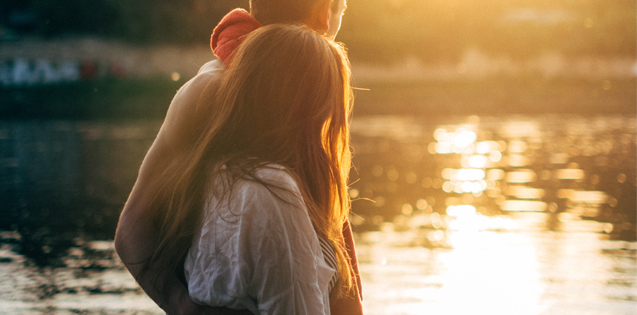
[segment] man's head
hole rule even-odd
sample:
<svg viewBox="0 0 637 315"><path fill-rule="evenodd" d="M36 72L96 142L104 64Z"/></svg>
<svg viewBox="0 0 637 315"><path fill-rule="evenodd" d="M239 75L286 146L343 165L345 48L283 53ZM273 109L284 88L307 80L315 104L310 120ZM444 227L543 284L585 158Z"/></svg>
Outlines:
<svg viewBox="0 0 637 315"><path fill-rule="evenodd" d="M346 0L333 0L333 2L330 11L329 23L329 27L326 33L333 38L335 38L337 34L340 29L343 15L347 7Z"/></svg>
<svg viewBox="0 0 637 315"><path fill-rule="evenodd" d="M276 23L302 23L306 24L318 32L324 32L334 38L340 28L342 14L346 5L344 0L250 0L250 6L252 15L260 22L265 25Z"/></svg>

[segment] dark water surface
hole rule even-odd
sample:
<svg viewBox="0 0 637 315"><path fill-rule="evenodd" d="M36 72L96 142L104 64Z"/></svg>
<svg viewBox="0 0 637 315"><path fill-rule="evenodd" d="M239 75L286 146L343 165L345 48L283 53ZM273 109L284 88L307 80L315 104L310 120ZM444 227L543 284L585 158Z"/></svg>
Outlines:
<svg viewBox="0 0 637 315"><path fill-rule="evenodd" d="M593 117L564 116L452 117L433 119L382 116L355 118L352 127L355 169L352 173L353 222L364 284L366 314L637 314L636 171L636 119L619 116ZM136 285L113 252L112 240L119 213L136 177L137 170L161 123L151 122L104 123L59 121L2 121L0 131L0 314L155 314L160 312Z"/></svg>

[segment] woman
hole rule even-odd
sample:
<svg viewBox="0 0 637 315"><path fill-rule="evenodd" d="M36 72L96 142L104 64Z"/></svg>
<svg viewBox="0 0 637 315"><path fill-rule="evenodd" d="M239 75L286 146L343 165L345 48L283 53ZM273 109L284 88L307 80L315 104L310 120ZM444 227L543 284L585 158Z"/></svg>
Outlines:
<svg viewBox="0 0 637 315"><path fill-rule="evenodd" d="M151 215L161 235L150 265L179 270L183 267L191 298L198 303L249 311L255 314L329 314L329 302L342 294L350 294L353 285L351 268L345 254L341 229L349 211L347 180L350 166L349 133L350 100L349 67L342 47L303 26L274 24L256 30L242 43L228 69L213 82L201 98L202 102L214 100L215 113L196 145L166 172L165 186L155 201L157 211Z"/></svg>

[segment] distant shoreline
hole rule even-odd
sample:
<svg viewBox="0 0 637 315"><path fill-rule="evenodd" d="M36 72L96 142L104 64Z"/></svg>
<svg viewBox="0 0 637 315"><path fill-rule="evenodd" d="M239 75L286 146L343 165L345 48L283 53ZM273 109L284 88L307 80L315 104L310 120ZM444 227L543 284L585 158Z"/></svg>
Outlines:
<svg viewBox="0 0 637 315"><path fill-rule="evenodd" d="M485 52L475 47L466 47L464 52L455 58L423 61L416 56L397 59L390 63L384 62L362 62L353 57L352 62L353 77L360 82L407 82L405 81L480 79L503 76L538 76L554 78L624 79L637 77L637 59L630 55L607 56L585 55L566 55L553 51L548 51L538 55L517 58ZM196 75L200 67L215 57L206 42L199 45L171 45L165 44L143 45L135 45L116 40L85 36L53 39L27 38L14 41L0 41L2 48L0 52L0 86L5 86L2 71L6 71L17 61L27 61L35 68L37 63L48 62L54 64L68 62L81 64L87 62L91 62L97 65L118 65L120 71L128 77L141 79L159 76L170 77L177 72L182 78L189 78Z"/></svg>
<svg viewBox="0 0 637 315"><path fill-rule="evenodd" d="M426 116L431 115L495 115L561 113L584 114L619 114L633 116L637 115L637 68L634 57L609 59L587 57L573 58L550 53L523 61L485 55L476 49L470 49L457 61L432 61L426 64L412 58L392 64L365 64L352 60L353 79L356 87L355 115L379 115L390 114ZM199 67L215 57L207 46L134 46L97 38L71 38L46 41L34 38L11 42L2 42L0 53L0 119L162 119L171 100L178 88L198 72Z"/></svg>

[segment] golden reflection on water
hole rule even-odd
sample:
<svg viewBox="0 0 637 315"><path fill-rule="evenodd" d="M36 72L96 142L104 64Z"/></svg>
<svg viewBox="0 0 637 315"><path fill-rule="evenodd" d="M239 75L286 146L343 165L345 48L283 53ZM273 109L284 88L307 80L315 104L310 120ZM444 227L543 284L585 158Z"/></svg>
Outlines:
<svg viewBox="0 0 637 315"><path fill-rule="evenodd" d="M454 250L431 251L410 247L399 247L387 245L393 241L405 241L408 235L393 235L388 232L374 240L374 245L369 247L364 240L361 247L363 277L367 281L366 296L375 300L365 300L367 314L540 314L543 309L542 297L547 285L538 271L538 261L532 239L522 233L503 234L487 230L497 226L509 228L514 224L507 218L490 218L476 213L472 206L452 206L447 208L448 214L456 218L450 223L448 232L437 236L449 238Z"/></svg>
<svg viewBox="0 0 637 315"><path fill-rule="evenodd" d="M536 264L537 260L530 240L523 235L513 235L505 239L491 233L487 233L471 230L470 224L467 229L456 232L450 235L454 250L441 255L440 259L447 271L442 275L441 281L445 284L440 291L439 309L434 313L441 314L540 314L540 298L543 290Z"/></svg>
<svg viewBox="0 0 637 315"><path fill-rule="evenodd" d="M541 170L539 176L532 167L536 162L532 156L536 152L544 147L543 133L537 121L520 121L502 124L498 133L505 139L497 140L479 139L478 135L481 131L479 127L480 118L472 115L469 120L473 124L448 125L436 128L433 134L435 141L428 145L428 153L445 155L454 154L460 155L460 169L446 168L442 170L441 176L445 181L442 185L442 190L447 193L463 194L467 193L478 194L486 190L489 197L494 198L501 211L531 211L542 212L555 208L555 202L550 206L543 200L546 194L545 188L537 187L537 181L560 180L565 187L569 185L564 181L572 181L579 183L586 179L586 172L575 162L567 163L571 158L579 155L588 156L599 154L608 154L613 147L613 141L604 140L593 142L590 133L585 132L586 125L576 121L567 126L568 141L578 143L564 152L552 152L547 160L550 164L566 166L552 170ZM568 189L557 189L557 196L561 199L568 199L568 212L583 216L596 216L604 203L612 204L612 199L605 192ZM600 184L599 174L591 174L590 181L593 185ZM635 139L623 136L620 141L626 145ZM624 183L627 176L621 172L618 176L618 183ZM598 121L597 127L602 129L610 127ZM546 146L549 151L555 150L550 142ZM487 138L493 135L489 132L483 132ZM506 189L502 190L503 184L507 184Z"/></svg>
<svg viewBox="0 0 637 315"><path fill-rule="evenodd" d="M633 314L637 299L635 292L637 268L634 252L637 246L613 242L603 241L582 226L573 227L567 232L544 232L524 225L539 219L532 216L490 217L479 214L470 206L449 206L447 218L453 216L448 222L439 215L432 215L431 219L448 225L448 231L438 230L430 234L431 240L448 238L452 249L429 249L408 243L418 236L412 231L396 232L389 226L378 232L362 233L358 242L364 284L364 303L367 315L394 314L556 314Z"/></svg>
<svg viewBox="0 0 637 315"><path fill-rule="evenodd" d="M629 220L635 189L635 120L627 118L567 119L556 117L545 119L513 119L502 122L472 116L464 123L425 127L409 119L400 120L402 130L412 126L423 133L410 139L400 138L395 146L375 133L367 143L363 132L357 140L373 148L373 142L382 143L393 156L368 156L373 162L371 183L362 171L360 185L366 189L368 198L377 201L373 218L384 217L378 232L362 232L360 242L361 266L367 290L365 303L367 314L634 314L637 298L635 243L617 243L606 241L622 225L624 235L634 230L634 223ZM375 230L365 219L365 207L353 209L364 217L358 226ZM393 191L375 184L375 180L384 177L393 183ZM615 277L629 279L625 287L609 285ZM355 164L364 171L367 155L355 157ZM617 246L623 258L602 255ZM616 270L629 270L627 275L616 275Z"/></svg>

